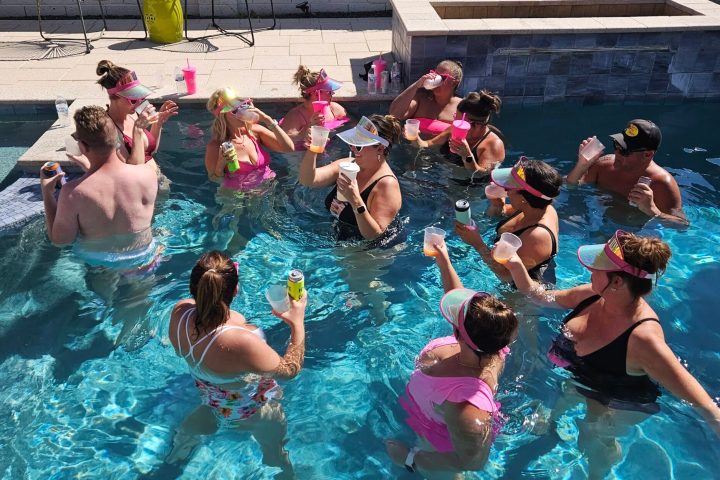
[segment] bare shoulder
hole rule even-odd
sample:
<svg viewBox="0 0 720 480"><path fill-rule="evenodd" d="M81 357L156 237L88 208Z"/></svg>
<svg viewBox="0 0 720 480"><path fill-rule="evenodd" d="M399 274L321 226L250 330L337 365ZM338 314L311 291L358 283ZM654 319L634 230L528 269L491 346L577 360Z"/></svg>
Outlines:
<svg viewBox="0 0 720 480"><path fill-rule="evenodd" d="M332 102L331 105L333 112L338 114L341 116L347 116L347 112L343 106L336 102Z"/></svg>
<svg viewBox="0 0 720 480"><path fill-rule="evenodd" d="M664 185L672 188L673 186L677 185L677 184L674 178L668 171L656 164L652 164L648 169L646 173L651 179L654 185Z"/></svg>

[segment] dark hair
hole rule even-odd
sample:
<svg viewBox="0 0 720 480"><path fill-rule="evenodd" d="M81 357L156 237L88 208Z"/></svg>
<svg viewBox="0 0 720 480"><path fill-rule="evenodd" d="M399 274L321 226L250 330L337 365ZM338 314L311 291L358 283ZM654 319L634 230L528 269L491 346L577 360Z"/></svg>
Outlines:
<svg viewBox="0 0 720 480"><path fill-rule="evenodd" d="M395 117L391 115L385 115L373 114L368 118L377 126L379 136L385 139L390 143L389 147L385 149L385 156L387 156L391 146L400 141L402 129L400 121Z"/></svg>
<svg viewBox="0 0 720 480"><path fill-rule="evenodd" d="M510 307L493 296L475 297L470 302L467 314L465 318L464 327L470 338L482 352L476 352L479 356L496 353L513 341L517 334L518 326L518 320Z"/></svg>
<svg viewBox="0 0 720 480"><path fill-rule="evenodd" d="M96 82L106 89L112 88L116 86L119 80L121 80L130 70L119 66L108 60L101 60L96 67L96 74L102 77Z"/></svg>
<svg viewBox="0 0 720 480"><path fill-rule="evenodd" d="M562 176L558 173L556 169L543 161L531 159L525 159L523 164L526 177L525 181L536 190L549 197L558 197L563 181ZM519 190L519 194L524 198L531 207L536 208L543 208L551 204L553 200L548 200L537 197L528 192L523 190Z"/></svg>
<svg viewBox="0 0 720 480"><path fill-rule="evenodd" d="M105 153L109 152L116 147L117 135L116 127L112 122L105 109L99 106L85 106L76 111L73 117L76 129L75 138L87 145L90 149Z"/></svg>
<svg viewBox="0 0 720 480"><path fill-rule="evenodd" d="M225 323L230 316L230 305L234 297L239 280L237 271L232 260L221 252L212 251L202 255L192 270L190 278L190 292L195 300L196 308L195 328L198 335L201 330L207 332Z"/></svg>
<svg viewBox="0 0 720 480"><path fill-rule="evenodd" d="M462 99L458 105L457 110L462 113L467 113L478 119L488 119L485 121L489 122L491 114L500 112L502 101L498 95L486 90L482 90L478 92L471 92Z"/></svg>
<svg viewBox="0 0 720 480"><path fill-rule="evenodd" d="M436 68L441 67L448 70L450 74L454 77L455 81L455 92L461 83L463 78L463 74L462 63L456 60L447 59L439 62Z"/></svg>
<svg viewBox="0 0 720 480"><path fill-rule="evenodd" d="M649 237L642 237L627 233L619 238L625 261L635 267L657 276L662 275L672 254L668 245L660 239ZM653 287L653 280L640 278L625 272L608 272L610 280L616 276L624 279L633 297L641 297L650 293Z"/></svg>

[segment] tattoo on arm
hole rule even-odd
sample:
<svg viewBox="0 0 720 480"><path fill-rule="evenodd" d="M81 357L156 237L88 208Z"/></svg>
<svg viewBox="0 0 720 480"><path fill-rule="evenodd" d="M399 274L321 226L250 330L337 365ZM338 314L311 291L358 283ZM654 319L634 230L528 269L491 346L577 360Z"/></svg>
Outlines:
<svg viewBox="0 0 720 480"><path fill-rule="evenodd" d="M301 370L304 362L305 344L304 341L298 344L290 343L289 342L285 355L282 357L278 366L274 372L274 376L284 378L294 378Z"/></svg>

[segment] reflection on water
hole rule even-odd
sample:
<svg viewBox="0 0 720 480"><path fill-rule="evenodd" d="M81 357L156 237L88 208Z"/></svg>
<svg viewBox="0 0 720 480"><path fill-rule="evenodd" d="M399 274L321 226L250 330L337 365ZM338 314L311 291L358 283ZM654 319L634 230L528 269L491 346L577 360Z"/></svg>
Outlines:
<svg viewBox="0 0 720 480"><path fill-rule="evenodd" d="M210 120L203 111L184 111L165 133L158 161L172 183L170 194L157 208L153 233L165 245L164 260L150 279L123 286L111 279L96 278L67 251L47 243L42 218L0 241L0 374L5 380L0 388L0 461L6 478L96 477L121 478L271 478L273 470L262 465L259 448L247 435L229 432L206 438L185 465L166 465L175 428L199 402L185 365L170 348L166 333L171 305L188 295L188 272L202 251L222 249L240 262L242 284L232 307L266 330L270 344L282 352L288 336L287 327L272 316L262 294L269 283L282 283L291 267L304 270L309 293L306 368L296 379L283 385L289 432L288 449L299 478L412 478L390 463L381 440L389 436L415 442L398 404L418 352L429 339L450 333L437 308L443 290L433 260L422 256L423 228L434 224L452 232L453 201L467 197L480 230L487 239L497 221L483 217L487 204L481 188L452 181L454 167L429 150L419 151L406 145L394 147L390 161L403 189L403 240L388 249L367 249L363 244L338 244L334 239L333 220L322 204L329 189L311 190L296 184L300 154L273 155L271 165L278 177L262 194L224 193L206 178L202 156ZM663 237L673 248L673 260L650 299L661 317L669 344L710 392L720 391L715 285L720 281L714 252L720 251L720 173L700 156L718 157L720 141L689 125L712 125L712 106L672 107L554 107L504 110L497 124L510 140L507 166L521 153L548 160L562 172L570 171L579 138L614 133L630 118L647 116L663 127L664 140L658 161L671 167L681 187L691 227L682 232L647 223L622 201L588 187L564 189L556 204L561 218L561 251L557 258L558 286L567 287L589 279L573 253L581 243L604 241L616 228L641 229ZM525 333L513 344L498 396L511 420L505 433L498 438L485 471L467 478L584 478L587 466L577 446L577 420L585 411L578 406L547 422L568 376L552 368L544 355L561 322L562 312L541 310L499 282L473 251L451 234L447 242L458 273L468 287L495 292L517 308ZM649 477L710 478L720 451L690 408L666 394L661 401L663 411L620 439L627 458L614 472L621 478ZM549 118L563 118L563 129L550 139L536 128ZM334 138L320 165L347 154L347 148ZM354 118L373 112L371 106L349 105ZM703 147L708 152L682 152L689 145ZM277 106L267 111L280 118Z"/></svg>

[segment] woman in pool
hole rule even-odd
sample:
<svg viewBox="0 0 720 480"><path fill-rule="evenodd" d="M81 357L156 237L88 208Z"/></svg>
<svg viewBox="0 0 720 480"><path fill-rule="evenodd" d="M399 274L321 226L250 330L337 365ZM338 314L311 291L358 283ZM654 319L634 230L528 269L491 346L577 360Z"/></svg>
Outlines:
<svg viewBox="0 0 720 480"><path fill-rule="evenodd" d="M494 397L510 344L517 335L518 319L509 307L485 292L476 292L463 287L450 262L444 243L435 246L438 253L435 258L440 269L446 293L440 301L440 310L443 316L452 326L453 335L432 340L420 352L406 389L406 398L400 402L408 414L407 422L420 438L424 448L410 448L399 441L391 440L386 442L387 451L394 462L413 472L418 470L428 478L454 478L458 472L482 469L486 462L492 442L501 428L503 421Z"/></svg>
<svg viewBox="0 0 720 480"><path fill-rule="evenodd" d="M324 69L314 72L304 65L300 65L293 79L293 83L299 86L303 102L289 111L282 121L282 126L295 143L297 149L304 149L304 144L311 126L321 125L332 130L344 125L349 119L345 110L339 103L331 101L333 94L342 87L342 83L329 77ZM313 102L327 102L320 112L315 111Z"/></svg>
<svg viewBox="0 0 720 480"><path fill-rule="evenodd" d="M293 142L273 118L253 106L251 99L240 100L231 88L215 90L207 102L207 108L215 117L212 127L211 139L206 147L205 158L205 165L209 178L214 181L221 181L224 188L232 190L248 191L275 177L275 172L269 168L270 156L263 147L275 152L290 152L294 150ZM240 168L234 171L229 172L227 158L223 155L221 145L225 142L232 142ZM258 121L266 125L259 125Z"/></svg>
<svg viewBox="0 0 720 480"><path fill-rule="evenodd" d="M506 219L497 224L493 243L497 243L502 233L509 232L519 237L523 245L517 252L533 279L546 283L555 283L555 266L554 257L558 251L559 222L557 213L552 205L553 199L559 195L562 178L554 168L544 162L521 157L515 166L511 168L496 169L491 172L492 181L505 189L510 203L506 204L504 198L491 199L487 215L509 215ZM510 282L511 276L505 265L496 261L492 255L492 251L485 243L477 230L456 222L455 230L463 241L476 249L482 258L501 280Z"/></svg>
<svg viewBox="0 0 720 480"><path fill-rule="evenodd" d="M391 236L399 231L398 214L403 203L399 183L387 161L391 146L399 141L401 128L398 120L390 115L373 115L369 118L363 116L357 126L338 134L339 138L350 145L355 157L343 158L321 167L316 166L317 154L309 150L305 153L300 167L299 180L302 185L315 188L327 187L336 184L325 199L326 208L338 219L337 226L338 240L380 240ZM346 162L355 162L359 168L356 179L352 181L340 171L340 164ZM339 192L348 201L341 201L336 198Z"/></svg>
<svg viewBox="0 0 720 480"><path fill-rule="evenodd" d="M177 354L187 362L200 394L202 403L183 423L177 433L169 461L176 461L187 457L192 447L198 443L198 435L212 434L219 428L230 428L251 432L260 445L265 465L281 467L282 474L275 478L294 478L292 465L284 448L287 429L285 416L278 401L282 392L274 378L294 378L303 366L305 346L304 319L307 298L305 294L300 301L291 300L290 310L284 313L272 312L290 327L290 339L285 355L281 356L267 344L262 329L248 323L243 315L230 309L231 302L238 292L238 275L237 264L220 252L214 251L202 255L190 274L190 291L192 299L180 300L173 309L169 329L169 337Z"/></svg>
<svg viewBox="0 0 720 480"><path fill-rule="evenodd" d="M423 76L404 91L393 101L390 107L390 114L401 120L412 118L420 120L420 131L427 139L443 132L450 127L461 99L454 95L462 80L463 72L461 63L451 60L444 60L438 64L436 68ZM434 81L437 85L430 89L426 88L431 86ZM424 82L428 82L427 87Z"/></svg>
<svg viewBox="0 0 720 480"><path fill-rule="evenodd" d="M452 128L446 129L438 135L426 141L417 136L417 142L420 147L431 147L440 145L441 152L449 156L457 164L472 172L479 172L487 174L484 179L485 183L489 177L489 172L504 160L505 154L503 135L497 128L490 124L492 113L499 113L501 106L501 100L499 96L485 90L478 92L471 92L457 105L456 119L464 118L471 125L465 140L457 141L451 138ZM473 178L479 181L479 176Z"/></svg>
<svg viewBox="0 0 720 480"><path fill-rule="evenodd" d="M564 290L547 291L529 276L523 261L516 256L511 257L507 266L519 290L545 306L573 310L564 319L562 328L547 355L552 363L573 373L577 381L575 389L586 399L587 413L579 429L578 445L588 456L590 478L604 478L612 466L622 458L616 437L625 434L630 427L661 409L656 401L660 394L656 382L695 407L720 436L720 410L700 384L685 368L666 343L658 316L644 298L652 291L653 284L666 268L671 252L667 244L660 240L618 231L606 244L582 246L578 251L579 262L591 272L591 283Z"/></svg>

